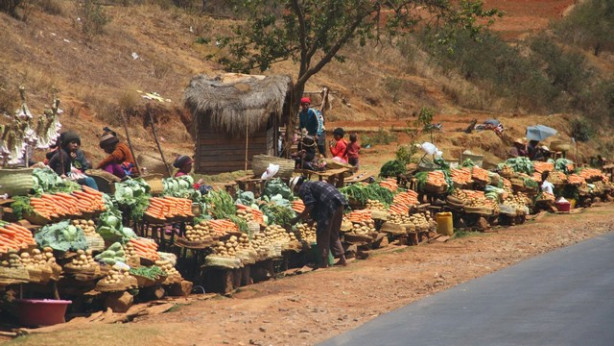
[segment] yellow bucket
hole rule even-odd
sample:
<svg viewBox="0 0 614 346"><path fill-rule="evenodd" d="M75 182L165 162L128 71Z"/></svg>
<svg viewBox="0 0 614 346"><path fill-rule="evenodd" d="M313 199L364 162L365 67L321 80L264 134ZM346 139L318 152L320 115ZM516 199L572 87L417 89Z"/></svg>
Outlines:
<svg viewBox="0 0 614 346"><path fill-rule="evenodd" d="M576 204L576 200L574 199L570 199L567 201L569 201L571 205L571 209L574 209Z"/></svg>
<svg viewBox="0 0 614 346"><path fill-rule="evenodd" d="M449 236L453 235L453 222L452 213L450 212L440 212L436 214L437 230L437 232L440 234Z"/></svg>

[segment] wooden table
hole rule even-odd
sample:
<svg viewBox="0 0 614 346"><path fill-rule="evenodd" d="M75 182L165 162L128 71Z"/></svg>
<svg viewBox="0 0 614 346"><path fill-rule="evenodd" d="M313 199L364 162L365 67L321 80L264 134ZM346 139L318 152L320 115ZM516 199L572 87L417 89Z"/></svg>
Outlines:
<svg viewBox="0 0 614 346"><path fill-rule="evenodd" d="M349 177L345 178L344 180L346 185L356 183L364 182L368 182L371 178L375 178L377 176L377 172L372 171L368 170L364 170L366 171L362 171L356 172Z"/></svg>
<svg viewBox="0 0 614 346"><path fill-rule="evenodd" d="M325 180L329 183L337 187L344 187L345 174L351 171L347 168L339 168L337 169L331 169L324 171L320 172L316 171L301 169L295 169L295 173L299 173L304 175L311 179L313 175L317 176L319 181Z"/></svg>

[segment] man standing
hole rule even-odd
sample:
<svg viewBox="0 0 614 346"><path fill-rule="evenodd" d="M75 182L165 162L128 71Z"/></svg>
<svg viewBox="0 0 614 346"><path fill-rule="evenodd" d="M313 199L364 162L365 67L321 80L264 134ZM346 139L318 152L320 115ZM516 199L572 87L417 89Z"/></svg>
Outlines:
<svg viewBox="0 0 614 346"><path fill-rule="evenodd" d="M310 108L311 99L307 97L303 97L301 100L301 110L299 114L299 130L301 131L306 128L308 136L316 137L319 125L317 116L316 112Z"/></svg>
<svg viewBox="0 0 614 346"><path fill-rule="evenodd" d="M339 234L343 216L343 211L347 203L343 195L331 184L321 181L305 181L305 177L293 177L290 181L290 187L303 201L305 206L305 210L295 218L291 220L291 224L296 224L300 219L304 219L309 215L317 222L316 239L318 247L318 252L321 262L321 267L328 268L329 247L332 247L333 255L339 257L338 265L346 265L346 260L341 242L339 238Z"/></svg>

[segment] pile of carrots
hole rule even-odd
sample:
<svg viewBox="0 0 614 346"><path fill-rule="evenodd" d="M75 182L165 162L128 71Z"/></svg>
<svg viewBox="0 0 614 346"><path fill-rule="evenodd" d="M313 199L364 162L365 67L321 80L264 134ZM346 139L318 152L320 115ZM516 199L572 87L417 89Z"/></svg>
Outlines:
<svg viewBox="0 0 614 346"><path fill-rule="evenodd" d="M580 171L579 176L585 179L599 178L603 178L604 176L602 171L598 169L592 168L585 168Z"/></svg>
<svg viewBox="0 0 614 346"><path fill-rule="evenodd" d="M189 217L193 216L192 209L192 201L189 199L166 196L164 197L154 197L150 198L148 208L145 212L146 215L156 219L164 220L168 218L181 217Z"/></svg>
<svg viewBox="0 0 614 346"><path fill-rule="evenodd" d="M394 203L390 206L389 210L394 213L396 213L402 215L408 215L409 213L409 209L410 209L409 205L396 203Z"/></svg>
<svg viewBox="0 0 614 346"><path fill-rule="evenodd" d="M260 210L256 209L250 208L250 210L253 216L254 221L260 224L261 225L265 225L264 219L264 215Z"/></svg>
<svg viewBox="0 0 614 346"><path fill-rule="evenodd" d="M503 183L503 187L508 190L512 190L512 184L510 180L505 178L502 178Z"/></svg>
<svg viewBox="0 0 614 346"><path fill-rule="evenodd" d="M542 181L541 175L542 174L538 172L534 172L531 176L530 178L535 181L539 183L540 182Z"/></svg>
<svg viewBox="0 0 614 346"><path fill-rule="evenodd" d="M550 162L548 162L534 161L533 164L535 172L541 173L545 171L547 171L552 172L554 169L554 164Z"/></svg>
<svg viewBox="0 0 614 346"><path fill-rule="evenodd" d="M581 185L585 183L585 178L582 177L576 174L572 174L567 177L568 184L579 185Z"/></svg>
<svg viewBox="0 0 614 346"><path fill-rule="evenodd" d="M451 169L450 171L451 175L451 179L456 183L462 185L472 183L472 175L471 171L467 168L462 168L460 169Z"/></svg>
<svg viewBox="0 0 614 346"><path fill-rule="evenodd" d="M391 178L381 181L379 185L393 192L396 192L398 188L398 185L396 181L396 178Z"/></svg>
<svg viewBox="0 0 614 346"><path fill-rule="evenodd" d="M12 250L16 250L15 251L26 248L31 245L35 245L36 243L32 235L31 231L24 227L17 224L10 223L6 223L0 227L0 253L6 253Z"/></svg>
<svg viewBox="0 0 614 346"><path fill-rule="evenodd" d="M229 220L225 219L219 219L217 220L209 220L208 223L212 231L222 236L227 234L228 233L234 233L239 231L238 226L233 222Z"/></svg>
<svg viewBox="0 0 614 346"><path fill-rule="evenodd" d="M348 214L348 219L353 223L368 222L372 221L372 217L371 210L367 209L363 209L365 210L357 210L353 211Z"/></svg>
<svg viewBox="0 0 614 346"><path fill-rule="evenodd" d="M447 185L443 171L435 170L437 171L432 171L428 172L427 181L427 183L438 187Z"/></svg>
<svg viewBox="0 0 614 346"><path fill-rule="evenodd" d="M157 251L158 247L154 240L146 238L133 238L128 241L127 247L132 247L133 251L133 254L139 257L148 259L152 261L155 261L159 259L159 255Z"/></svg>
<svg viewBox="0 0 614 346"><path fill-rule="evenodd" d="M30 198L30 204L36 213L48 219L71 216L79 216L85 213L104 211L105 207L102 193L83 185L83 191L75 191L71 194L64 193L48 194L43 194L40 198L36 197Z"/></svg>
<svg viewBox="0 0 614 346"><path fill-rule="evenodd" d="M292 203L292 209L299 214L303 212L305 208L305 206L302 200L298 199L300 200L294 200Z"/></svg>
<svg viewBox="0 0 614 346"><path fill-rule="evenodd" d="M419 204L418 199L418 195L415 191L411 190L406 190L408 191L402 192L394 196L393 203L396 204L411 206L411 205L415 205Z"/></svg>
<svg viewBox="0 0 614 346"><path fill-rule="evenodd" d="M483 182L489 182L490 180L488 171L484 169L477 166L473 166L472 171L472 178Z"/></svg>

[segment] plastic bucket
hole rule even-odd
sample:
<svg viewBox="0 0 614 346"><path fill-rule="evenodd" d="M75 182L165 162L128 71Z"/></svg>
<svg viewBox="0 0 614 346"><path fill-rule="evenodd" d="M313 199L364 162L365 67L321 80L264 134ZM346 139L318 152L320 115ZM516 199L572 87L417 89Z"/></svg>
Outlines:
<svg viewBox="0 0 614 346"><path fill-rule="evenodd" d="M30 326L42 326L58 324L65 322L65 315L68 305L73 302L69 300L33 299L21 299L16 301L18 308L16 312L20 324Z"/></svg>
<svg viewBox="0 0 614 346"><path fill-rule="evenodd" d="M311 245L311 252L314 259L317 265L321 267L322 266L321 259L319 253L319 248L316 242L312 242ZM328 258L328 262L329 266L335 265L334 264L334 257L332 253L329 248Z"/></svg>
<svg viewBox="0 0 614 346"><path fill-rule="evenodd" d="M453 220L452 213L450 212L440 212L436 214L437 229L437 233L444 235L450 236L453 235Z"/></svg>
<svg viewBox="0 0 614 346"><path fill-rule="evenodd" d="M556 202L555 205L560 212L569 212L571 208L571 203L567 202Z"/></svg>

